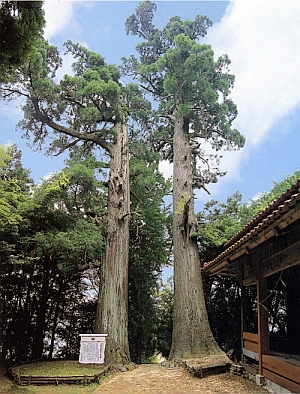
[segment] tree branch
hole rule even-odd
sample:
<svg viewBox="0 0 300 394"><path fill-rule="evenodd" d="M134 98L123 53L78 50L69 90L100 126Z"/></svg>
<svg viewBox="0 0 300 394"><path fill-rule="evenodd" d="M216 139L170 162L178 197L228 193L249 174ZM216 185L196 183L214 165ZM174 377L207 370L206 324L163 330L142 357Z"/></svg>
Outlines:
<svg viewBox="0 0 300 394"><path fill-rule="evenodd" d="M90 141L100 146L104 149L111 155L113 152L112 145L100 138L94 133L94 134L79 132L68 127L59 124L55 122L40 110L38 100L34 95L31 99L34 106L35 112L33 116L37 120L45 124L54 130L58 132L72 137L78 140Z"/></svg>
<svg viewBox="0 0 300 394"><path fill-rule="evenodd" d="M60 151L56 154L54 154L55 157L59 156L61 154L66 150L74 146L80 141L79 139L75 139L75 140L64 147L60 149Z"/></svg>

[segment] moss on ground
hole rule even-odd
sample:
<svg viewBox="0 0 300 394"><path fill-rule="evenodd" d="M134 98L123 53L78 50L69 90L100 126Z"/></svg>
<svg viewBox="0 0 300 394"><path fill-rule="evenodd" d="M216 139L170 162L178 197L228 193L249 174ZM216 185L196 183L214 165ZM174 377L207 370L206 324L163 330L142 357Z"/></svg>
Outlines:
<svg viewBox="0 0 300 394"><path fill-rule="evenodd" d="M99 374L100 372L104 370L104 366L101 364L81 364L77 361L43 361L45 362L40 362L24 364L17 366L13 367L12 370L15 373L19 375L32 376L77 376L88 375L90 376Z"/></svg>

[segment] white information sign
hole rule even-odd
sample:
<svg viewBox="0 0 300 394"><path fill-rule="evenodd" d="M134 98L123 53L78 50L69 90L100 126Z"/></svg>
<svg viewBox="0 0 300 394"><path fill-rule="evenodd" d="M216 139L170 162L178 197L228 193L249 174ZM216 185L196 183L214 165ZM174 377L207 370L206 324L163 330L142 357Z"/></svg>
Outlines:
<svg viewBox="0 0 300 394"><path fill-rule="evenodd" d="M100 364L104 363L106 338L107 334L80 334L81 340L80 346L80 350L79 363L96 363Z"/></svg>

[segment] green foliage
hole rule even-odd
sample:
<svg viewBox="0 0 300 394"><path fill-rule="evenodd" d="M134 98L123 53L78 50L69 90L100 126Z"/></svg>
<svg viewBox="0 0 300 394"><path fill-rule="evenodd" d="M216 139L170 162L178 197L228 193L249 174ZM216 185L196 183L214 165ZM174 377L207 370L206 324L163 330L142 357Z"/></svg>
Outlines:
<svg viewBox="0 0 300 394"><path fill-rule="evenodd" d="M157 293L156 298L156 310L157 322L156 331L157 341L156 348L158 353L167 358L169 355L172 341L173 319L173 308L174 298L173 279L172 277L168 279L166 284L161 285Z"/></svg>
<svg viewBox="0 0 300 394"><path fill-rule="evenodd" d="M29 264L13 264L0 257L1 265L5 264L5 269L1 273L1 292L5 306L2 313L4 318L2 323L3 333L1 340L3 352L7 363L11 365L21 360L36 359L48 354L50 359L55 353L68 358L78 356L78 334L84 332L90 332L95 314L95 302L86 299L86 293L89 289L87 280L79 273L63 276L54 262L48 259L37 260Z"/></svg>
<svg viewBox="0 0 300 394"><path fill-rule="evenodd" d="M174 214L182 215L183 212L186 204L190 198L186 192L182 192L177 202L175 212L174 210Z"/></svg>
<svg viewBox="0 0 300 394"><path fill-rule="evenodd" d="M239 192L235 192L232 196L228 197L227 202L223 203L213 200L206 203L203 210L198 213L199 230L198 234L200 243L200 249L204 254L202 255L203 261L208 261L212 256L214 247L218 252L218 248L228 241L233 236L240 230L244 223L245 209L246 209L242 203L242 197Z"/></svg>
<svg viewBox="0 0 300 394"><path fill-rule="evenodd" d="M221 349L232 356L232 359L240 359L240 344L241 322L241 290L240 285L235 278L227 277L221 277L217 275L209 278L204 276L203 280L206 304L210 324L213 334Z"/></svg>
<svg viewBox="0 0 300 394"><path fill-rule="evenodd" d="M158 171L158 164L153 161L154 155L149 152L145 145L135 144L132 148L134 154L130 162L132 200L131 201L130 239L129 260L129 339L131 359L135 362L140 363L145 362L152 357L156 349L156 309L154 295L157 290L159 277L163 266L168 262L170 243L168 235L168 209L164 206L163 199L170 189L170 183L165 181L163 177Z"/></svg>
<svg viewBox="0 0 300 394"><path fill-rule="evenodd" d="M9 153L9 148L6 146L2 144L1 146L0 144L0 166L1 176L3 176L5 172L7 166L7 162L11 159L11 157Z"/></svg>
<svg viewBox="0 0 300 394"><path fill-rule="evenodd" d="M220 247L224 244L252 220L277 199L300 178L300 172L299 170L294 173L285 177L281 182L273 182L274 186L269 192L263 192L256 198L251 200L246 204L242 204L242 196L239 192L235 192L232 196L228 197L227 202L223 203L213 200L206 203L202 211L198 213L199 231L198 233L200 245L200 252L202 257L202 261L206 262L212 259L220 251Z"/></svg>
<svg viewBox="0 0 300 394"><path fill-rule="evenodd" d="M56 73L62 62L57 49L44 40L40 40L36 43L34 52L31 56L30 61L20 66L18 73L5 84L1 85L1 97L6 100L13 100L17 97L24 96L27 103L23 106L24 118L18 125L23 130L26 137L32 139L33 144L37 149L41 149L45 143L50 143L47 148L49 154L58 154L67 149L71 151L80 146L90 153L94 147L102 148L106 154L111 154L112 144L116 142L115 124L119 122L126 122L129 114L128 106L122 96L125 90L119 80L120 74L117 66L106 64L101 56L86 49L78 44L66 42L67 53L71 54L75 59L73 66L74 75L65 75L59 84L55 78ZM30 87L27 82L29 78L31 82Z"/></svg>
<svg viewBox="0 0 300 394"><path fill-rule="evenodd" d="M116 159L121 152L115 149L121 149L116 133L121 123L125 124L131 112L135 111L133 118L146 118L149 105L133 85L125 88L120 81L120 73L116 66L106 64L101 56L90 51L78 44L66 43L67 52L75 58L73 66L74 76L67 75L58 84L55 76L61 62L57 49L44 41L39 41L30 63L23 66L11 81L1 87L1 97L9 101L23 95L27 100L23 108L24 118L19 125L37 148L41 148L50 141L48 153L61 153L66 150L71 151L72 159L79 158L79 151L84 157L95 153L109 165L109 160L116 165L111 169L111 173L118 172ZM107 184L112 188L108 190L93 179L91 168L78 160L72 169L67 169L44 182L34 193L32 205L24 207L28 220L26 224L27 235L24 239L27 254L23 260L27 261L31 258L50 259L66 274L91 265L99 265L103 246L102 233L106 233L107 212L111 213L113 220L118 216L106 209L106 198L114 195L114 178ZM121 305L117 297L111 299L116 307ZM105 271L103 275L108 281L112 280L109 273ZM120 264L115 260L115 256L111 254L112 264ZM122 230L115 221L118 235ZM126 263L126 251L123 252L124 264ZM128 284L124 280L124 295ZM104 307L111 308L105 303Z"/></svg>
<svg viewBox="0 0 300 394"><path fill-rule="evenodd" d="M37 232L33 240L37 243L36 254L42 256L45 252L50 255L55 255L59 269L66 273L82 266L84 266L90 262L99 260L101 256L103 245L101 231L98 226L83 219L79 219L65 231Z"/></svg>
<svg viewBox="0 0 300 394"><path fill-rule="evenodd" d="M130 115L130 119L136 123L134 125L135 127L131 129L131 133L138 134L138 139L143 138L143 134L148 133L152 134L153 130L152 131L151 116L152 118L151 102L145 98L145 96L139 86L132 83L128 83L123 89L123 98L124 102L123 106L123 110L126 111L128 116Z"/></svg>
<svg viewBox="0 0 300 394"><path fill-rule="evenodd" d="M90 290L91 278L83 271L94 272L100 261L103 247L102 234L102 225L105 218L100 218L102 206L106 201L101 183L97 180L95 167L99 164L91 157L81 157L79 161L74 157L66 169L44 181L29 192L30 179L24 176L29 173L21 168L20 153L10 147L10 157L2 148L1 163L8 163L0 169L5 178L0 180L0 185L11 185L10 179L14 180L12 194L17 190L15 206L16 214L21 219L12 226L6 225L1 228L0 237L0 279L5 308L1 308L1 322L4 329L4 338L0 338L6 360L11 362L17 360L39 358L46 352L52 357L60 342L64 342L59 351L61 356L72 357L77 355L78 349L77 341L79 332L89 332L92 328L95 314L96 304L92 297L95 292ZM89 300L85 298L89 290ZM6 194L2 197L9 201Z"/></svg>
<svg viewBox="0 0 300 394"><path fill-rule="evenodd" d="M69 185L69 179L64 171L63 173L53 175L52 177L42 182L36 190L34 196L34 200L38 203L42 203L49 207L53 208L53 202L59 201L65 197L67 188Z"/></svg>
<svg viewBox="0 0 300 394"><path fill-rule="evenodd" d="M246 225L249 221L253 219L278 198L300 178L300 171L296 171L294 174L286 176L281 182L274 182L273 188L268 192L263 193L257 198L252 200L247 204L243 204L241 195L238 191L228 198L226 203L218 203L218 201L211 201L205 204L204 209L198 214L199 228L198 236L199 246L199 251L202 263L210 261L218 255L223 249L223 245ZM236 340L240 334L240 289L238 284L234 278L227 278L218 276L208 277L204 277L204 284L206 303L212 330L220 346L226 351L233 350L237 357L240 350L240 343ZM244 301L247 305L247 314L245 321L249 320L251 324L256 320L253 316L255 297L249 288L247 297Z"/></svg>
<svg viewBox="0 0 300 394"><path fill-rule="evenodd" d="M222 349L227 352L229 351L234 353L234 357L238 357L240 349L240 332L241 328L240 319L240 287L235 278L226 278L219 276L209 277L203 274L203 284L206 304L210 325L215 338ZM198 214L199 228L198 236L200 256L202 263L210 261L218 255L223 250L222 246L243 227L245 212L246 207L242 203L242 195L238 192L236 192L228 198L226 203L219 203L213 200L205 204L204 209Z"/></svg>
<svg viewBox="0 0 300 394"><path fill-rule="evenodd" d="M250 200L248 207L248 215L249 221L256 216L282 195L283 193L300 179L300 169L291 174L286 176L282 181L278 182L273 182L273 188L268 192L264 192L260 194L257 198Z"/></svg>
<svg viewBox="0 0 300 394"><path fill-rule="evenodd" d="M44 13L42 9L42 1L2 1L0 5L0 40L1 44L0 63L0 82L6 81L15 70L15 68L23 64L27 61L34 50L35 43L41 36L42 31L45 24Z"/></svg>
<svg viewBox="0 0 300 394"><path fill-rule="evenodd" d="M20 160L21 156L20 151L18 151L15 145L1 145L0 148L0 237L5 238L4 234L11 233L18 233L18 227L22 221L22 217L19 211L20 205L26 201L29 196L28 194L30 185L32 181L29 177L29 172L22 168Z"/></svg>
<svg viewBox="0 0 300 394"><path fill-rule="evenodd" d="M194 21L184 20L177 16L173 17L161 31L152 24L156 5L148 0L140 3L136 10L136 14L129 17L125 24L127 34L138 35L145 40L137 46L139 60L133 55L128 59L123 59L123 71L141 82L142 87L160 103L157 111L158 121L157 127L164 132L155 134L161 138L158 144L164 158L173 159L172 143L177 143L173 139L174 120L179 117L184 118L185 124L185 130L193 155L193 175L195 179L194 187L202 187L207 183L216 181L218 176L224 175L215 163L219 156L206 156L199 140L209 141L214 150L239 148L243 146L245 141L244 137L231 126L237 115L237 108L229 97L234 81L234 76L228 73L230 61L226 54L215 61L212 48L208 45L199 43L200 38L205 36L207 29L213 23L205 16L197 15Z"/></svg>
<svg viewBox="0 0 300 394"><path fill-rule="evenodd" d="M104 222L105 218L106 190L102 183L97 178L98 167L99 165L91 156L86 159L78 162L76 157L68 161L68 167L61 172L55 174L41 183L34 191L33 199L37 204L49 207L52 211L54 205L60 210L62 214L71 214L77 217L81 217L87 214L98 218L97 223Z"/></svg>
<svg viewBox="0 0 300 394"><path fill-rule="evenodd" d="M99 262L103 250L102 229L103 220L96 220L104 209L105 199L101 191L99 182L95 177L95 171L92 167L93 159L89 157L86 162L72 164L61 172L52 176L36 188L32 198L33 204L27 208L31 223L38 217L37 230L40 226L40 230L36 231L31 242L35 243L35 252L40 257L46 254L56 258L59 268L64 272L73 271L89 264Z"/></svg>

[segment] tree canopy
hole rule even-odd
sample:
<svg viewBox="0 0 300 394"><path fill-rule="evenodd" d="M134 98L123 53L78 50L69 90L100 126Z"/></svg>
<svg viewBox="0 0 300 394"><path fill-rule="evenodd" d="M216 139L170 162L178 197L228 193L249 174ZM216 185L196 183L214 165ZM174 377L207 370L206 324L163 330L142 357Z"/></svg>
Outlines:
<svg viewBox="0 0 300 394"><path fill-rule="evenodd" d="M148 361L153 352L160 349L165 357L170 346L170 331L173 327L171 358L196 357L220 351L211 334L209 322L222 350L232 346L229 338L220 327L220 322L234 321L228 331L237 333L240 329L237 319L239 303L239 285L216 277L204 284L209 315L208 321L202 288L200 263L211 259L222 249L222 245L299 176L295 174L245 206L238 191L222 204L211 200L196 217L194 210L194 188L208 190L206 186L224 174L219 165L221 151L242 148L246 139L231 126L237 115L237 108L230 97L235 77L229 73L230 61L226 54L215 60L211 46L200 43L212 23L206 16L197 15L193 21L173 16L162 30L156 28L153 23L156 5L148 0L139 4L135 13L126 20L126 32L140 37L142 41L137 47L137 55L123 60L122 72L140 82L140 87L131 83L126 86L121 82L121 71L114 65L107 64L102 56L68 40L65 44L67 52L74 57L73 73L58 81L55 75L62 62L57 48L42 40L36 40L42 21L40 2L30 2L24 7L18 2L2 2L0 10L2 21L10 20L19 37L24 37L24 26L35 25L27 38L36 43L15 47L16 54L3 54L6 58L0 71L1 79L9 67L10 78L1 84L1 97L6 100L25 97L24 117L19 126L37 149L46 148L47 153L57 155L67 150L71 154L66 168L35 187L30 179L28 171L22 168L16 147L0 146L0 224L1 272L6 300L6 356L12 360L39 357L43 354L53 355L56 341L63 338L64 345L57 354L76 355L75 337L79 326L89 331L96 308L94 331L108 333L108 362L128 362L131 354L135 362ZM173 213L172 217L162 200L172 187L158 171L158 161L162 158L173 162ZM171 231L173 235L173 247L175 292L173 305L171 282L159 289L160 270L169 259ZM86 291L93 282L101 285L89 300L85 300ZM15 323L24 322L23 334ZM155 101L153 110L145 95ZM2 22L0 34L7 33ZM87 308L88 324L83 318ZM31 20L29 11L38 17Z"/></svg>
<svg viewBox="0 0 300 394"><path fill-rule="evenodd" d="M0 240L1 256L0 260L1 292L5 305L1 311L1 322L3 330L3 352L7 362L30 358L39 358L48 352L52 356L59 339L63 342L67 338L57 331L59 326L70 324L71 315L75 313L78 318L85 309L79 310L84 303L83 298L89 286L86 271L99 266L103 249L102 234L102 223L94 220L94 216L85 215L89 212L99 212L100 205L105 210L104 200L91 159L77 163L72 163L64 170L39 184L35 187L28 176L29 172L22 167L20 160L20 152L14 146L6 148L10 153L6 166L0 168L6 170L4 183L7 187L12 184L19 185L10 217L14 217L14 211L18 213L18 220L1 227ZM11 205L9 194L4 193L1 200ZM89 321L91 331L95 315ZM66 317L71 309L68 321ZM87 304L89 308L89 300L85 300ZM85 178L80 177L84 172ZM94 301L94 315L96 305Z"/></svg>
<svg viewBox="0 0 300 394"><path fill-rule="evenodd" d="M129 361L129 351L127 329L127 286L130 201L129 188L129 160L127 128L129 109L125 99L127 91L121 84L119 71L117 66L106 64L102 56L86 49L78 44L66 42L67 51L76 59L73 65L74 76L66 75L59 83L55 78L57 70L62 63L57 48L42 40L37 43L35 51L31 58L7 84L1 86L1 97L7 100L22 96L27 100L23 108L24 118L19 124L26 136L32 140L34 146L40 149L46 145L49 154L59 154L67 150L71 152L79 150L84 154L93 153L103 162L103 167L109 167L107 187L107 216L105 256L101 270L101 275L98 308L94 328L96 332L109 333L107 363L121 361L123 356ZM114 270L116 275L110 275Z"/></svg>
<svg viewBox="0 0 300 394"><path fill-rule="evenodd" d="M157 6L148 0L140 3L136 10L136 14L128 17L125 25L127 34L139 35L144 41L136 46L139 57L139 61L134 55L127 59L123 58L123 72L128 75L140 81L141 85L159 104L157 114L161 123L156 131L157 147L162 149L163 157L173 160L173 143L174 121L176 117L180 116L184 118L186 133L188 133L188 141L192 154L193 187L203 187L208 183L217 181L217 176L224 173L217 169L217 156L205 154L204 141L208 141L217 152L222 148L230 149L244 146L245 138L236 130L230 126L237 115L237 107L228 96L234 84L234 76L228 73L230 61L227 55L222 56L215 62L212 47L198 42L205 35L207 30L213 23L205 16L197 15L194 21L183 20L178 16L173 16L161 31L152 24Z"/></svg>
<svg viewBox="0 0 300 394"><path fill-rule="evenodd" d="M30 56L34 50L35 42L41 37L45 23L44 12L42 8L43 1L1 1L0 6L0 40L1 44L0 63L0 82L7 80L10 74L18 67L28 61Z"/></svg>
<svg viewBox="0 0 300 394"><path fill-rule="evenodd" d="M22 216L20 212L20 206L28 197L29 188L32 183L32 179L29 178L29 171L22 168L20 161L21 153L17 148L16 145L1 145L0 148L0 225L0 233L4 234L8 232L17 233L22 220ZM5 242L5 236L2 241Z"/></svg>
<svg viewBox="0 0 300 394"><path fill-rule="evenodd" d="M172 17L162 30L155 27L153 21L156 5L148 0L139 4L134 15L130 16L125 23L127 33L139 36L143 41L136 48L139 60L133 55L128 59L123 59L123 72L140 82L142 88L157 101L155 145L164 159L170 160L173 164L173 229L174 281L175 282L173 335L170 359L200 357L208 353L221 353L210 331L203 295L199 256L195 234L198 226L194 210L194 188L203 188L207 191L206 184L217 181L218 176L224 175L218 168L218 154L206 154L205 146L208 142L214 150L239 148L243 146L245 139L238 131L232 128L232 123L237 114L236 106L229 97L234 81L233 75L229 74L229 58L225 55L215 61L213 51L209 45L199 43L200 38L204 36L211 22L207 17L198 15L194 21L184 20L177 16Z"/></svg>

